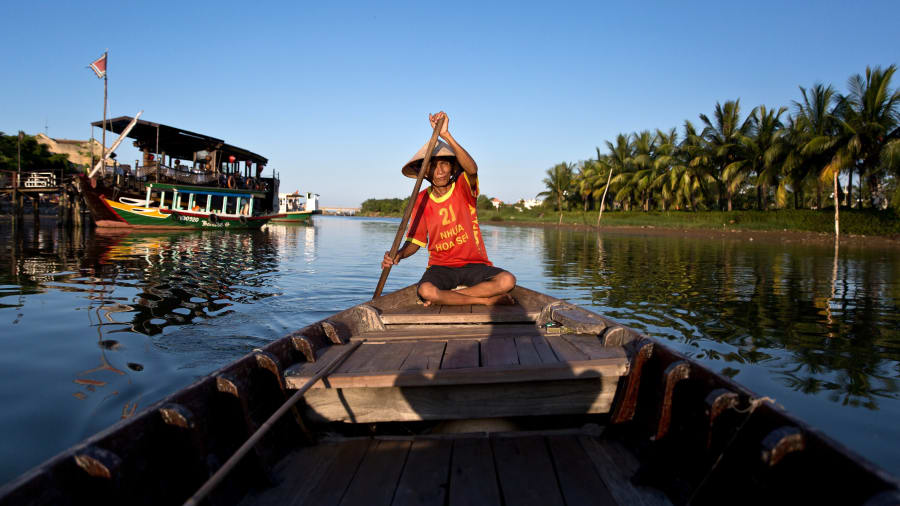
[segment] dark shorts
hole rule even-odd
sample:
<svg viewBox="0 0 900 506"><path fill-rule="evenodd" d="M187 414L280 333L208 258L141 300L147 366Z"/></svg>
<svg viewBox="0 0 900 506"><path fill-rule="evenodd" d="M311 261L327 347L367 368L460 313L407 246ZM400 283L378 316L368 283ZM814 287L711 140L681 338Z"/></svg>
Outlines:
<svg viewBox="0 0 900 506"><path fill-rule="evenodd" d="M472 263L459 267L449 267L436 265L428 267L418 283L420 285L425 282L431 283L441 290L451 290L461 285L472 286L491 279L506 270L496 267L478 263Z"/></svg>

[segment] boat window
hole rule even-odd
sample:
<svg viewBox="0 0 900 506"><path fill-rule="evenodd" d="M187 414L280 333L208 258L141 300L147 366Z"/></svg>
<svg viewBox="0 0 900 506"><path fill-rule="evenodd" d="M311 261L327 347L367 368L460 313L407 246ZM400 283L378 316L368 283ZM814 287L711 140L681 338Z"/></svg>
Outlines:
<svg viewBox="0 0 900 506"><path fill-rule="evenodd" d="M207 201L209 197L208 195L194 195L194 204L191 209L192 211L197 212L205 211L206 207Z"/></svg>
<svg viewBox="0 0 900 506"><path fill-rule="evenodd" d="M224 214L236 214L237 210L236 209L237 202L237 198L233 197L227 199L227 205Z"/></svg>

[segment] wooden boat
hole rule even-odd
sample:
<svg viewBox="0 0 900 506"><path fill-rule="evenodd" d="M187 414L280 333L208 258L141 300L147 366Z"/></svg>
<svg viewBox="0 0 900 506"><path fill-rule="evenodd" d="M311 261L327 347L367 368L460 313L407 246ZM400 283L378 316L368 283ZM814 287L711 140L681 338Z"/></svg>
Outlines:
<svg viewBox="0 0 900 506"><path fill-rule="evenodd" d="M272 219L273 223L311 223L313 215L322 214L322 210L318 208L318 194L308 192L305 194L300 194L298 190L293 193L283 193L279 194L279 216Z"/></svg>
<svg viewBox="0 0 900 506"><path fill-rule="evenodd" d="M250 151L230 145L219 139L173 127L137 119L127 135L143 153L143 160L131 166L101 166L102 173L92 178L82 175L77 183L97 227L167 229L200 228L258 229L270 220L281 216L277 211L279 176L261 177L267 159ZM134 118L123 116L107 121L108 130L117 133L125 131ZM102 127L102 122L93 122L93 126Z"/></svg>
<svg viewBox="0 0 900 506"><path fill-rule="evenodd" d="M597 314L522 287L513 290L518 305L501 307L424 307L415 303L415 287L408 287L318 321L248 355L66 451L0 489L0 504L184 504L245 504L721 504L898 504L900 493L896 479L765 399L652 339ZM460 428L461 420L484 419L473 428Z"/></svg>

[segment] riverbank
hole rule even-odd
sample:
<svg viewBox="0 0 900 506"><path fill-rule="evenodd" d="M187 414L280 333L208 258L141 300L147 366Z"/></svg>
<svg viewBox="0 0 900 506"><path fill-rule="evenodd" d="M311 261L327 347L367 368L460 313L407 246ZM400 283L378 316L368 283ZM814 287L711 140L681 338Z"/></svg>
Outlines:
<svg viewBox="0 0 900 506"><path fill-rule="evenodd" d="M811 240L834 240L834 210L780 210L764 211L742 210L738 211L702 211L698 212L680 211L605 211L599 223L599 230L678 232L698 236L707 236L711 233L726 235L742 234ZM560 222L559 213L534 209L520 211L510 207L498 210L480 209L479 214L482 223L496 225L537 226L561 226L589 229L598 229L598 212L565 211ZM877 238L881 242L900 243L900 216L892 210L881 211L842 209L840 213L840 228L842 239L857 237L872 239Z"/></svg>

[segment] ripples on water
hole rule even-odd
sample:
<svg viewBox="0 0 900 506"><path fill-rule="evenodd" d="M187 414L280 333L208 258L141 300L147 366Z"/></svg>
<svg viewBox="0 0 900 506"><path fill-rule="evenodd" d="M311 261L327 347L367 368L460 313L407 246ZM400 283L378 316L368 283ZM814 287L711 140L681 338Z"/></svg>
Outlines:
<svg viewBox="0 0 900 506"><path fill-rule="evenodd" d="M313 227L271 226L261 232L67 233L50 225L13 229L8 222L0 224L0 389L2 445L0 449L0 483L230 361L293 330L368 299L378 279L380 258L392 242L399 220L319 217ZM658 338L779 403L894 473L900 473L900 458L895 454L900 431L892 421L900 415L900 311L900 275L896 249L842 247L836 263L832 246L731 239L691 239L677 236L587 232L552 228L495 227L483 226L485 244L494 263L515 272L520 284L586 306ZM392 269L386 292L416 282L426 263L422 253Z"/></svg>

